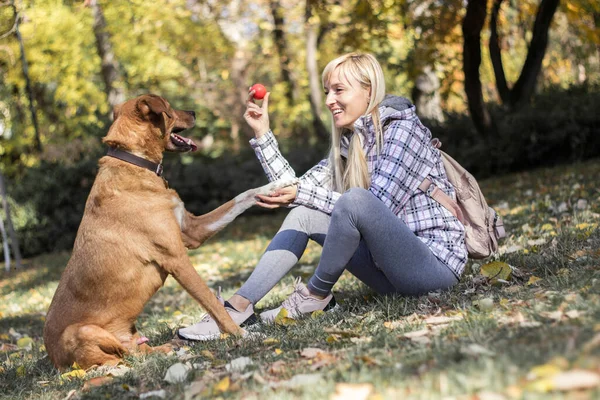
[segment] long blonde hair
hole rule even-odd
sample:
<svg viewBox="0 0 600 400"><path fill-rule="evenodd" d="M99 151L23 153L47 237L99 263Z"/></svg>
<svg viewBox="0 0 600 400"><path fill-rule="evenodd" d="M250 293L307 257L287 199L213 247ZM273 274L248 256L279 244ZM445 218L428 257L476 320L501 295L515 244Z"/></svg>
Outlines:
<svg viewBox="0 0 600 400"><path fill-rule="evenodd" d="M338 68L339 74L347 80L351 77L360 83L361 87L371 91L369 103L364 115L370 115L374 124L377 150L379 150L383 141L383 136L378 107L385 95L385 83L382 68L373 55L360 53L350 53L335 59L328 63L323 72L322 77L323 86L327 87L332 74ZM337 128L334 121L332 127L331 147L329 154L329 163L331 170L332 189L342 193L351 188L358 187L367 189L370 185L370 176L360 135L355 133L351 138L346 163L341 157L341 138L346 128Z"/></svg>

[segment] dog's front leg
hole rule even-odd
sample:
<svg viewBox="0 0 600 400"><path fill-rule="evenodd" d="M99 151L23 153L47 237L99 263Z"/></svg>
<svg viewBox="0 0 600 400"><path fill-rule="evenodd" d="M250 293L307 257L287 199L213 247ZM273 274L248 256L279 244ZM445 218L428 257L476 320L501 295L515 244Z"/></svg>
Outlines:
<svg viewBox="0 0 600 400"><path fill-rule="evenodd" d="M247 190L216 209L206 214L200 216L196 216L186 211L183 221L182 228L182 237L185 245L189 248L197 248L205 241L225 227L246 210L257 203L256 195L266 195L284 187L298 183L296 178L276 181L258 188Z"/></svg>
<svg viewBox="0 0 600 400"><path fill-rule="evenodd" d="M219 302L201 277L197 273L186 254L183 254L179 257L175 257L163 263L163 268L174 277L177 281L206 311L212 316L222 332L243 336L244 330L237 325Z"/></svg>

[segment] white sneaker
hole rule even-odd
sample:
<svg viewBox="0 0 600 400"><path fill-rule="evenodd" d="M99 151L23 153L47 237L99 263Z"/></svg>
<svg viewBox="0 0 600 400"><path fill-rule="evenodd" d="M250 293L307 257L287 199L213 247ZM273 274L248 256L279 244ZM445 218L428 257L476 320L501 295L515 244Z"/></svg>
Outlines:
<svg viewBox="0 0 600 400"><path fill-rule="evenodd" d="M260 314L260 317L263 322L272 323L283 307L287 310L287 317L294 319L299 317L304 314L308 314L319 310L324 311L328 311L337 306L334 298L331 292L325 299L320 299L311 295L306 286L301 281L301 277L296 277L294 284L294 291L281 305L281 306L271 310L266 311Z"/></svg>
<svg viewBox="0 0 600 400"><path fill-rule="evenodd" d="M217 339L221 337L221 332L218 326L210 314L206 313L199 322L191 326L177 330L177 334L179 338L187 340L202 341ZM225 309L237 325L243 327L251 325L258 322L254 311L252 303L242 312L235 309L229 302L225 302L221 295L221 289L219 286L217 298L220 303L224 305Z"/></svg>

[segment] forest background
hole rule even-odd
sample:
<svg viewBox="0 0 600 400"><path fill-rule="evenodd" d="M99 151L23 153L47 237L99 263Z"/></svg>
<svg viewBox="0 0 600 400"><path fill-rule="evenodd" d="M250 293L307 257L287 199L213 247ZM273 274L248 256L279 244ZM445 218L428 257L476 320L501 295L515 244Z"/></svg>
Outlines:
<svg viewBox="0 0 600 400"><path fill-rule="evenodd" d="M252 134L242 119L248 87L258 81L271 91L270 114L273 128L288 159L299 175L327 154L330 116L324 107L320 73L328 61L348 51L373 52L384 68L388 92L412 98L422 119L449 152L479 178L548 165L573 162L600 156L600 4L595 0L469 0L336 0L314 1L265 0L71 1L49 0L1 0L0 9L0 168L8 195L7 201L23 257L71 248L97 168L97 160L106 150L101 141L111 123L112 107L126 99L148 92L164 95L174 107L197 111L197 126L186 134L202 145L200 152L165 157L165 177L194 213L205 212L246 189L267 181L247 142Z"/></svg>

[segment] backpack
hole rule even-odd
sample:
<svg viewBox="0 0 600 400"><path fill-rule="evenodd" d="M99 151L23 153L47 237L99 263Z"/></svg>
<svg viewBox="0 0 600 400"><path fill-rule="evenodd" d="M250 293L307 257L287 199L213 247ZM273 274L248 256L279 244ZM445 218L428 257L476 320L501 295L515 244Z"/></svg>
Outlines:
<svg viewBox="0 0 600 400"><path fill-rule="evenodd" d="M429 195L450 211L465 227L465 241L469 257L476 259L486 258L498 250L498 241L506 236L502 219L487 203L475 178L455 160L443 151L439 150L441 143L438 139L433 139L430 144L440 151L448 179L455 189L456 195L456 201L436 186ZM433 182L427 177L419 187L425 194Z"/></svg>

